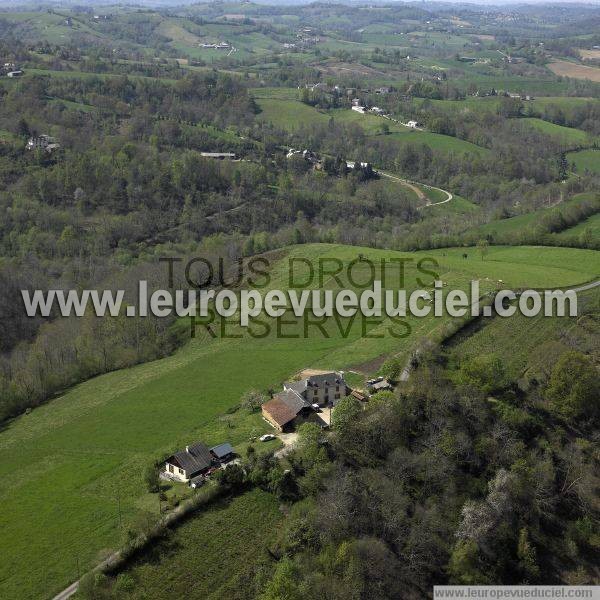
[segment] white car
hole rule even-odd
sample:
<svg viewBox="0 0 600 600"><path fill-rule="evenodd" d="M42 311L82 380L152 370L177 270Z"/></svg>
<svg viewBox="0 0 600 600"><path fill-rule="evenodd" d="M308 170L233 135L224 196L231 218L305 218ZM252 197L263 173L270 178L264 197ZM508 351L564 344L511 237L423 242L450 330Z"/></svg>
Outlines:
<svg viewBox="0 0 600 600"><path fill-rule="evenodd" d="M273 440L277 437L275 435L271 434L264 434L259 438L261 442L264 442Z"/></svg>

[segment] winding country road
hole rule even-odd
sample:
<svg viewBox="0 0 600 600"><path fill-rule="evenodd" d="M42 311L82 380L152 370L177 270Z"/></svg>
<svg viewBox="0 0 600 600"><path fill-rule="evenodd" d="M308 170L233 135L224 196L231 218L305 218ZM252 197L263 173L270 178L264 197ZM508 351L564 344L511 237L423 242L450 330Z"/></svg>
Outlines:
<svg viewBox="0 0 600 600"><path fill-rule="evenodd" d="M426 204L419 207L419 210L426 207L435 206L449 202L453 199L453 194L440 188L424 184L418 184L426 188L439 191L445 194L446 198L441 201L433 203L431 201L423 191L414 183L410 181L382 171L378 171L380 175L399 182L413 191L420 200L425 200Z"/></svg>

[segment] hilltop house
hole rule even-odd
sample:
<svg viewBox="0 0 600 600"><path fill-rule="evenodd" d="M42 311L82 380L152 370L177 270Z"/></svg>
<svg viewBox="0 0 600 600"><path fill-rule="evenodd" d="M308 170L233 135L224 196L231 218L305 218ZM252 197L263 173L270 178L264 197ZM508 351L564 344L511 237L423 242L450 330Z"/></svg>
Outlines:
<svg viewBox="0 0 600 600"><path fill-rule="evenodd" d="M329 406L335 406L339 400L347 395L349 390L341 372L328 372L313 375L295 382L286 382L283 386L283 391L273 396L273 398L262 406L263 417L274 427L280 431L290 431L302 420L307 418L320 407Z"/></svg>

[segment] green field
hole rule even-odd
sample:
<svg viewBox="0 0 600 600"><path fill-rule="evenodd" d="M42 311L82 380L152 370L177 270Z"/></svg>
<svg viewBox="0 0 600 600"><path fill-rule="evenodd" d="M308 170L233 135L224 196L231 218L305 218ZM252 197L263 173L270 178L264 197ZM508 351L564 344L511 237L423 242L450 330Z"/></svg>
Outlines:
<svg viewBox="0 0 600 600"><path fill-rule="evenodd" d="M329 118L325 113L303 103L295 100L278 99L268 98L258 98L257 103L262 112L258 116L259 119L271 123L279 128L291 131L317 123L327 123Z"/></svg>
<svg viewBox="0 0 600 600"><path fill-rule="evenodd" d="M253 569L261 560L268 557L267 548L277 534L278 525L283 518L278 501L271 494L255 489L231 500L214 506L207 512L187 521L177 529L172 537L155 547L129 568L126 573L135 580L135 591L124 596L139 599L151 598L155 600L190 597L212 600L220 600L244 589L253 576Z"/></svg>
<svg viewBox="0 0 600 600"><path fill-rule="evenodd" d="M430 206L426 208L427 214L439 216L450 213L469 215L476 215L480 210L479 206L453 193L453 197L451 201L442 204L438 206Z"/></svg>
<svg viewBox="0 0 600 600"><path fill-rule="evenodd" d="M590 137L586 132L572 128L558 125L536 118L526 118L521 121L544 134L557 138L562 142L571 146L571 147L582 144L586 144L590 141Z"/></svg>
<svg viewBox="0 0 600 600"><path fill-rule="evenodd" d="M556 234L557 238L562 239L567 239L580 236L581 234L589 232L593 239L598 239L600 235L600 213L593 215L575 226Z"/></svg>
<svg viewBox="0 0 600 600"><path fill-rule="evenodd" d="M568 153L567 158L570 163L575 165L578 173L582 174L588 171L596 174L600 174L600 150L589 149L587 150L582 150L578 152Z"/></svg>
<svg viewBox="0 0 600 600"><path fill-rule="evenodd" d="M544 208L533 212L505 219L491 221L480 227L479 232L483 234L492 234L501 236L505 234L512 234L524 232L528 229L535 227L545 216L556 208ZM574 197L560 204L556 210L579 204L582 202L593 200L595 196L593 193L576 194Z"/></svg>
<svg viewBox="0 0 600 600"><path fill-rule="evenodd" d="M308 337L300 342L305 323L280 324L281 337L275 336L275 329L266 337L255 339L232 324L226 330L242 338L212 339L201 326L193 339L171 357L98 377L75 387L54 400L7 424L0 434L0 474L2 478L0 527L3 532L3 559L0 569L0 597L29 598L55 594L77 577L77 560L82 571L97 563L107 550L121 545L128 525L145 516L156 518L158 507L156 496L146 493L142 475L148 463L196 439L211 445L229 439L239 450L251 437L269 430L258 414L222 416L248 389L277 389L285 379L303 367L340 368L361 364L387 353L406 357L418 339L441 329L448 319L409 319L412 334L400 339L387 333L390 321L364 325L370 337L361 337L362 323L358 317L354 322L329 320L326 324L327 337L315 326L309 326ZM434 255L440 264L439 273L450 287L467 287L472 276L482 277L482 291L494 289L498 278L515 287L569 285L592 279L597 273L597 252L564 248L492 248L483 262L474 248L407 254L347 246L311 245L292 247L291 256L317 259L338 258L346 263L362 254L373 259L404 257L412 260ZM274 265L272 288L288 289L286 262ZM415 261L407 265L405 286L410 290L417 286ZM387 288L396 289L400 284L397 263L387 272ZM342 287L327 275L323 286L332 289ZM358 280L368 269L361 265L354 275ZM420 275L430 286L432 277ZM257 334L265 332L257 325Z"/></svg>

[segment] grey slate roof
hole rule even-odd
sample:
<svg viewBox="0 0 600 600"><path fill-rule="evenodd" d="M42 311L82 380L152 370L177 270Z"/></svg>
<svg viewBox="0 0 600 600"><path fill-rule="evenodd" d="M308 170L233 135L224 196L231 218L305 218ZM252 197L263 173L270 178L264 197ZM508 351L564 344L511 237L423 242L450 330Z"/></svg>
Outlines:
<svg viewBox="0 0 600 600"><path fill-rule="evenodd" d="M218 458L222 458L234 452L233 448L230 443L226 442L211 448L211 452Z"/></svg>
<svg viewBox="0 0 600 600"><path fill-rule="evenodd" d="M343 379L340 374L335 372L321 374L310 376L307 380L308 387L320 387L325 386L340 385L345 383Z"/></svg>
<svg viewBox="0 0 600 600"><path fill-rule="evenodd" d="M165 462L176 464L186 471L190 475L206 469L212 465L212 458L209 449L203 444L199 442L187 447L185 450L177 452Z"/></svg>
<svg viewBox="0 0 600 600"><path fill-rule="evenodd" d="M346 385L342 375L336 372L330 372L328 373L313 375L303 380L292 382L286 382L284 385L285 388L295 391L299 394L303 394L307 388L322 387L336 385Z"/></svg>
<svg viewBox="0 0 600 600"><path fill-rule="evenodd" d="M298 414L303 408L310 407L310 403L303 398L299 393L291 389L289 389L278 393L274 397L274 399L278 399L288 406L295 414Z"/></svg>
<svg viewBox="0 0 600 600"><path fill-rule="evenodd" d="M299 394L301 394L306 390L307 386L307 380L299 380L301 381L287 382L284 384L284 388L291 389Z"/></svg>

